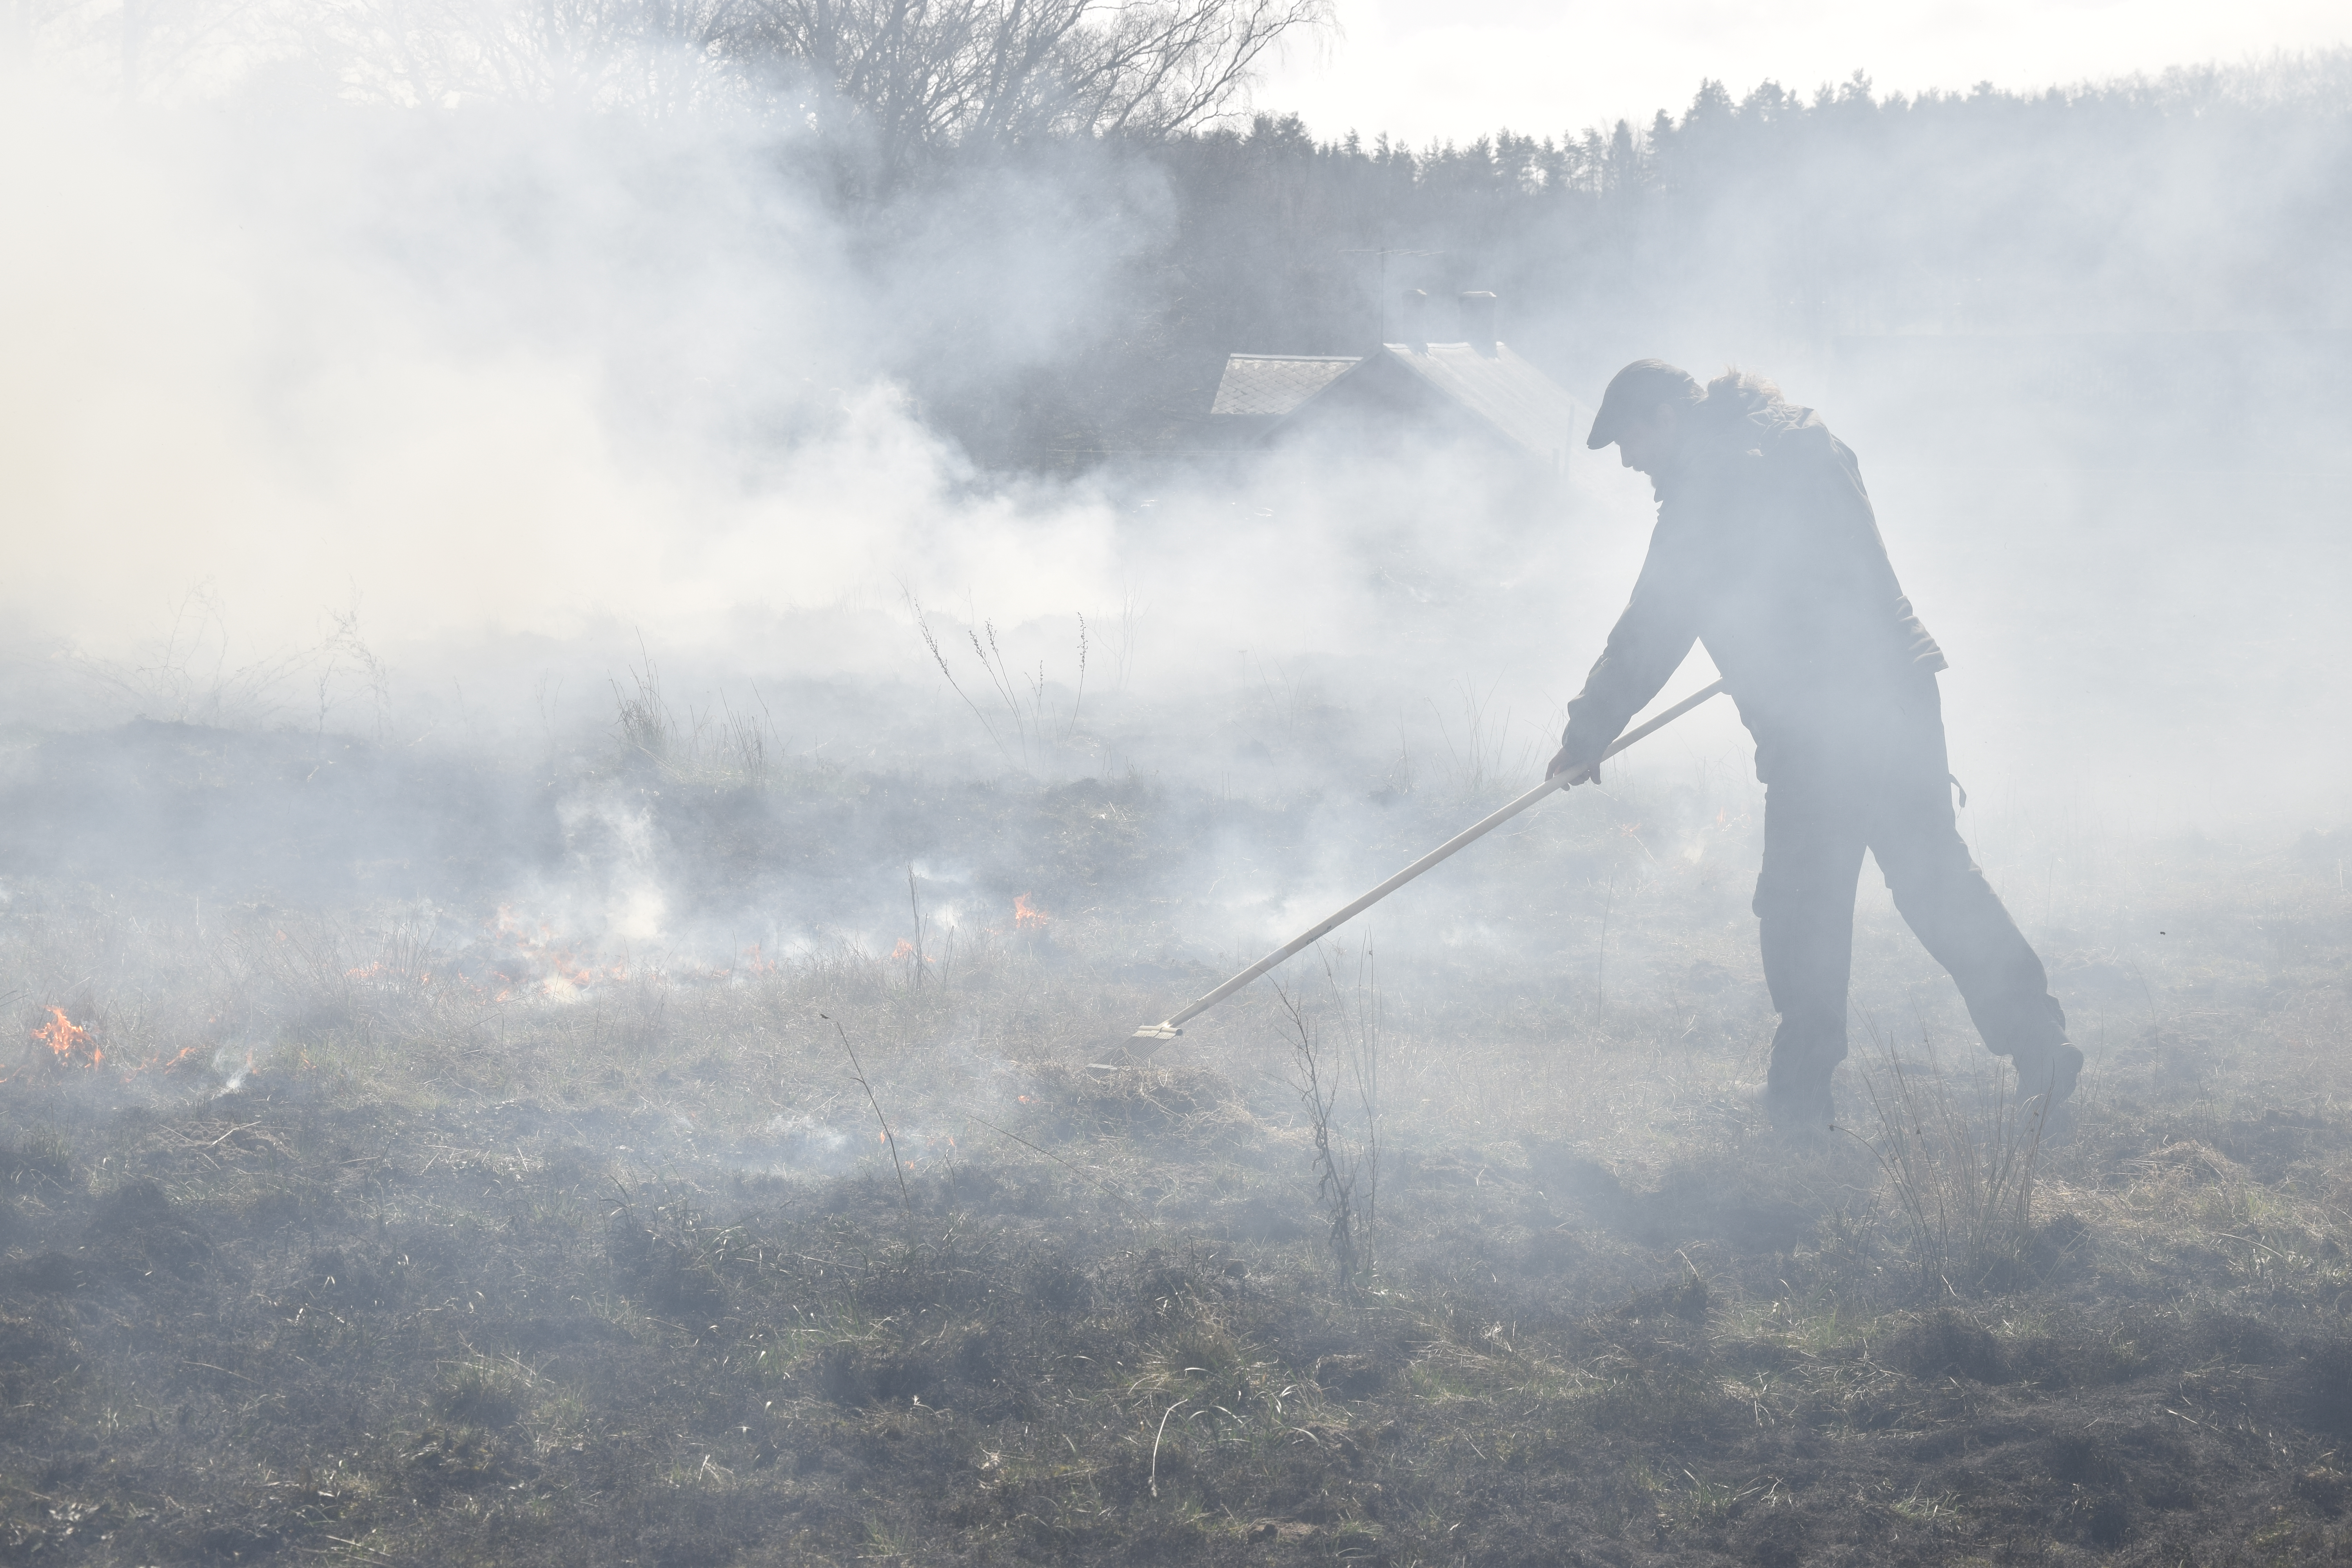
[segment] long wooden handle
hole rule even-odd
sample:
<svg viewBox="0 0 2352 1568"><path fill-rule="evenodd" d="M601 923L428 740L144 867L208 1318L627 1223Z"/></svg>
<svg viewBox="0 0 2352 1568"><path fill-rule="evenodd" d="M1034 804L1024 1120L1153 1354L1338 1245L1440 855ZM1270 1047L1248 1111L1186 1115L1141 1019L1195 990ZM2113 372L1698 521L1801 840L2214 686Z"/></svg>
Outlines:
<svg viewBox="0 0 2352 1568"><path fill-rule="evenodd" d="M1133 1038L1164 1040L1180 1037L1182 1024L1213 1005L1358 914L1555 792L1584 781L1595 770L1583 767L1555 775L1467 828L1158 1025L1139 1026ZM1724 690L1725 683L1720 679L1620 737L1602 755L1606 760Z"/></svg>

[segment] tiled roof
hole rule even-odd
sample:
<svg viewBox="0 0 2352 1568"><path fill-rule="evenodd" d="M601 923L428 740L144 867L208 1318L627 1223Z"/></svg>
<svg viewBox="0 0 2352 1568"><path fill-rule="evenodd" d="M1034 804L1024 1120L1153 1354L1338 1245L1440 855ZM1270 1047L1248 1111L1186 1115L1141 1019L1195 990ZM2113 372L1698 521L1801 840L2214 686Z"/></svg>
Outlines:
<svg viewBox="0 0 2352 1568"><path fill-rule="evenodd" d="M1281 416L1292 412L1360 362L1355 357L1252 355L1235 353L1228 358L1211 411L1213 416Z"/></svg>
<svg viewBox="0 0 2352 1568"><path fill-rule="evenodd" d="M1498 342L1490 353L1468 343L1391 344L1383 345L1388 358L1486 422L1505 437L1532 453L1549 458L1566 449L1575 438L1580 411L1572 398L1546 374Z"/></svg>

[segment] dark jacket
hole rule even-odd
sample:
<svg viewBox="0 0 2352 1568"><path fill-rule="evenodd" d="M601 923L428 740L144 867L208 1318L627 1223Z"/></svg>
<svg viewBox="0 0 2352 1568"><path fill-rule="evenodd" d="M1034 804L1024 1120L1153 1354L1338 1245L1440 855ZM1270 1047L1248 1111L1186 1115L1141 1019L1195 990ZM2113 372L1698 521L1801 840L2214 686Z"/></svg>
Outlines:
<svg viewBox="0 0 2352 1568"><path fill-rule="evenodd" d="M1704 641L1757 742L1759 778L1769 779L1783 760L1832 760L1916 709L1921 689L1946 661L1900 591L1853 455L1811 411L1783 403L1766 383L1726 376L1692 412L1679 467L1656 479L1660 516L1631 599L1570 712L1564 744L1572 763L1595 760L1681 664L1695 640Z"/></svg>

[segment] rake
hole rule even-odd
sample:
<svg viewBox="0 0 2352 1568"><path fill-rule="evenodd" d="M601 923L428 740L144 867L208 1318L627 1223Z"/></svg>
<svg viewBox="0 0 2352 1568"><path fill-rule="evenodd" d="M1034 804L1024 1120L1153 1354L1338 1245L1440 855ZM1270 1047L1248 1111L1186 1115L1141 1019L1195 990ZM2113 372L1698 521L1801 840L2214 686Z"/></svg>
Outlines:
<svg viewBox="0 0 2352 1568"><path fill-rule="evenodd" d="M1147 1057L1162 1042L1181 1037L1183 1025L1381 900L1555 792L1584 781L1598 769L1593 766L1569 770L1552 776L1453 837L1272 952L1160 1022L1138 1027L1126 1047L1130 1055ZM1718 680L1618 738L1600 759L1607 760L1724 690L1726 683Z"/></svg>

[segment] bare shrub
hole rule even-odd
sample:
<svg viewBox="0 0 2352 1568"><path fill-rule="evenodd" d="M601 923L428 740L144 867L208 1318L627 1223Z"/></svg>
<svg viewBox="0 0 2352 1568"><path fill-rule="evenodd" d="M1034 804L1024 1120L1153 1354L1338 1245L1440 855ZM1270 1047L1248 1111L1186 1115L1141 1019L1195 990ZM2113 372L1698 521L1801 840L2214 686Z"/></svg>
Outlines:
<svg viewBox="0 0 2352 1568"><path fill-rule="evenodd" d="M224 599L209 582L186 595L160 642L126 661L77 658L72 666L110 701L122 703L140 717L161 722L249 731L285 721L291 712L307 710L316 732L323 738L331 717L354 700L364 700L370 711L370 732L379 741L383 738L391 706L391 672L377 658L362 634L358 605L326 612L335 629L317 643L288 653L246 661L238 659Z"/></svg>
<svg viewBox="0 0 2352 1568"><path fill-rule="evenodd" d="M1318 1201L1324 1208L1340 1289L1349 1294L1374 1273L1380 1156L1379 1104L1380 1008L1376 970L1370 943L1359 951L1354 975L1344 978L1329 950L1320 951L1325 978L1346 1038L1338 1058L1324 1047L1320 1016L1307 1006L1304 997L1276 982L1276 999L1292 1045L1292 1085L1306 1110L1314 1143ZM1351 1139L1341 1126L1337 1114L1344 1094L1354 1100L1360 1129Z"/></svg>
<svg viewBox="0 0 2352 1568"><path fill-rule="evenodd" d="M1076 616L1076 686L1066 712L1048 693L1053 685L1042 658L1034 671L1009 664L992 620L965 627L965 637L996 700L982 707L960 682L922 605L909 595L905 599L920 637L949 684L979 721L991 742L1007 761L1031 773L1056 749L1070 746L1079 736L1077 725L1085 697L1089 649L1089 630L1083 612Z"/></svg>
<svg viewBox="0 0 2352 1568"><path fill-rule="evenodd" d="M1516 794L1540 763L1537 739L1515 735L1512 711L1506 706L1498 715L1494 707L1495 685L1482 692L1465 681L1455 686L1460 712L1450 719L1433 699L1430 704L1445 752L1442 763L1448 794L1465 800L1483 800L1503 788Z"/></svg>
<svg viewBox="0 0 2352 1568"><path fill-rule="evenodd" d="M2023 1268L2033 1237L2032 1208L2042 1117L2017 1101L2010 1074L1999 1058L1967 1089L1956 1089L1937 1058L1932 1040L1922 1035L1923 1063L1906 1063L1889 1042L1880 1042L1878 1069L1863 1075L1877 1123L1878 1137L1872 1144L1904 1225L1924 1289L1948 1291L2009 1283Z"/></svg>
<svg viewBox="0 0 2352 1568"><path fill-rule="evenodd" d="M664 694L658 667L641 647L640 661L630 668L628 684L612 680L618 738L625 749L646 760L667 776L679 782L763 791L777 779L790 750L762 707L761 714L738 713L720 697L716 710L688 706L681 720Z"/></svg>

